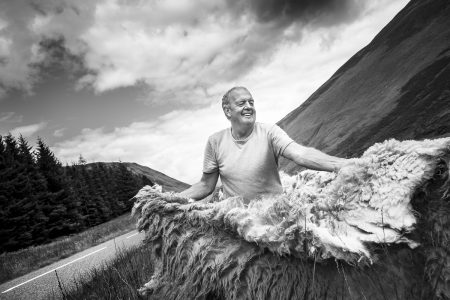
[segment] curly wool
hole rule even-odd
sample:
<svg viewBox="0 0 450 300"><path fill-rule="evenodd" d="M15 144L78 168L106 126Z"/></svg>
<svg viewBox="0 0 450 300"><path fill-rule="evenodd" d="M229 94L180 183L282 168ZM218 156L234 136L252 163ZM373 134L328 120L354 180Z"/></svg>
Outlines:
<svg viewBox="0 0 450 300"><path fill-rule="evenodd" d="M377 244L405 244L412 248L420 243L407 237L418 221L410 202L413 194L434 176L438 160L448 160L450 151L450 138L433 140L400 142L391 140L373 146L352 164L342 169L338 174L314 171L304 171L295 176L282 175L284 194L256 199L246 206L241 198L235 197L214 203L198 203L186 204L188 200L169 193L163 193L147 186L136 195L133 213L139 215L138 228L146 231L147 240L155 245L156 257L162 257L153 279L143 290L154 290L162 287L163 278L178 278L178 282L190 282L181 294L179 290L176 295L199 297L212 290L233 291L228 298L239 298L242 292L236 282L250 263L268 250L272 253L305 259L309 257L317 261L333 258L352 264L372 262L377 258L370 245ZM193 279L186 275L194 269L193 274L212 274L206 279ZM187 289L190 285L199 288L192 293ZM259 287L250 291L259 292ZM300 277L294 280L305 280Z"/></svg>

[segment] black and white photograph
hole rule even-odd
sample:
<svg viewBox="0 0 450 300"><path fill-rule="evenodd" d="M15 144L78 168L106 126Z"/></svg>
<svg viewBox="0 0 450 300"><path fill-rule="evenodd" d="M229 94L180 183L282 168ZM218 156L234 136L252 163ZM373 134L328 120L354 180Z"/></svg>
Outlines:
<svg viewBox="0 0 450 300"><path fill-rule="evenodd" d="M0 0L0 299L140 299L219 300L358 299L371 300L450 299L450 0L55 0Z"/></svg>

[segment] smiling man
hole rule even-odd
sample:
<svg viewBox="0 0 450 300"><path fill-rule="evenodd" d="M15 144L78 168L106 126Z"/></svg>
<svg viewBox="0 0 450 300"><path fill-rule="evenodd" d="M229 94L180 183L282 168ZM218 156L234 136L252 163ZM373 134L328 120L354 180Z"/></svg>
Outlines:
<svg viewBox="0 0 450 300"><path fill-rule="evenodd" d="M204 198L213 192L220 175L222 181L224 197L242 196L247 202L265 194L278 194L283 192L278 170L278 161L280 156L290 159L300 165L311 169L327 171L336 171L346 164L349 160L328 155L316 149L302 146L294 142L279 126L256 122L256 113L254 99L248 90L243 87L234 87L223 96L222 107L226 117L231 122L231 127L218 132L209 137L205 150L202 177L200 181L181 193L179 195L197 200Z"/></svg>

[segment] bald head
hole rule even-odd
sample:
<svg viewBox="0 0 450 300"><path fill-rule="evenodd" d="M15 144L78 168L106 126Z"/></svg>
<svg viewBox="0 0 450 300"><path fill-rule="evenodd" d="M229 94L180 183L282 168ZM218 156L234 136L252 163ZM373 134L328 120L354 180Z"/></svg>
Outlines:
<svg viewBox="0 0 450 300"><path fill-rule="evenodd" d="M222 99L222 105L223 111L227 119L231 121L231 123L237 126L245 125L245 126L254 124L256 115L256 111L254 105L254 100L247 88L243 87L234 87L226 92Z"/></svg>
<svg viewBox="0 0 450 300"><path fill-rule="evenodd" d="M234 87L227 91L224 95L222 99L222 108L224 109L230 105L230 100L232 99L233 95L234 92L239 90L243 90L248 92L249 93L250 93L247 88L238 86L239 87Z"/></svg>

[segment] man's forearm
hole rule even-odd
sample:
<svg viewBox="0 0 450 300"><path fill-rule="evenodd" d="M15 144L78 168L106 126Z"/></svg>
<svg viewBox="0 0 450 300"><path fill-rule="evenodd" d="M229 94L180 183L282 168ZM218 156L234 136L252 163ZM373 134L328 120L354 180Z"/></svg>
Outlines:
<svg viewBox="0 0 450 300"><path fill-rule="evenodd" d="M347 159L333 156L324 153L316 149L299 145L292 143L285 151L286 157L292 160L298 164L307 168L322 171L338 171L341 167L347 163Z"/></svg>
<svg viewBox="0 0 450 300"><path fill-rule="evenodd" d="M201 182L198 182L187 189L179 193L180 196L193 199L195 200L199 200L204 198L211 194L213 191L205 184Z"/></svg>

